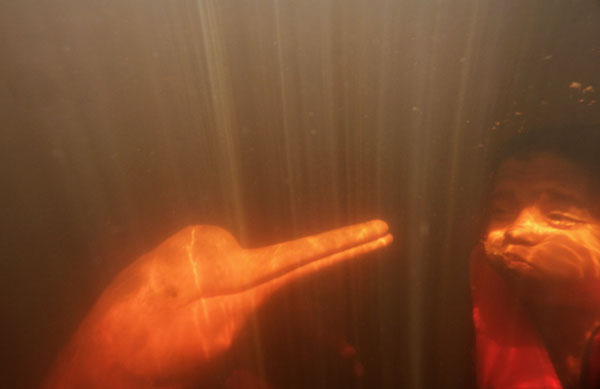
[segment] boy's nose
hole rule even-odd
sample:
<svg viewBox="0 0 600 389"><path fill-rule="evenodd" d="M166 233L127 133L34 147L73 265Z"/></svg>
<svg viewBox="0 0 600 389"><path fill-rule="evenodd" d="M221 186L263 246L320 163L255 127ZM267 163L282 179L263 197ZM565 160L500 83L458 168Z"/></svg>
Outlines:
<svg viewBox="0 0 600 389"><path fill-rule="evenodd" d="M532 246L541 242L547 234L546 230L540 222L539 213L532 209L527 208L522 210L517 219L509 226L507 228L504 234L505 243L510 244Z"/></svg>

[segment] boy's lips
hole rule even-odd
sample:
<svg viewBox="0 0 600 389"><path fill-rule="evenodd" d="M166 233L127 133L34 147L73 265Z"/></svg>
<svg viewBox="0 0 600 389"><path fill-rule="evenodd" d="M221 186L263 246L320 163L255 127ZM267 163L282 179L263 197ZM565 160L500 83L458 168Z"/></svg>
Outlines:
<svg viewBox="0 0 600 389"><path fill-rule="evenodd" d="M532 263L521 256L510 252L503 253L503 255L506 266L512 269L518 270L525 269L532 269L536 267Z"/></svg>
<svg viewBox="0 0 600 389"><path fill-rule="evenodd" d="M502 265L505 269L519 272L526 271L530 271L538 268L528 260L527 260L525 256L516 253L512 251L504 251L494 250L488 254L488 255L492 261Z"/></svg>

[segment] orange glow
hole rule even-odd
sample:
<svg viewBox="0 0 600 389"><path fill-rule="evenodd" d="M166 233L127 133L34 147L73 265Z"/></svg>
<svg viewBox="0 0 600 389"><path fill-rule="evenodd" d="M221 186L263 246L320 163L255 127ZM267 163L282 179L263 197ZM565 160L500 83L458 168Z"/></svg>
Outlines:
<svg viewBox="0 0 600 389"><path fill-rule="evenodd" d="M46 383L46 387L86 387L117 388L146 387L158 384L176 388L209 361L228 349L232 342L251 314L268 296L286 284L337 263L386 246L393 241L385 222L376 220L258 249L243 249L229 232L214 226L194 226L183 229L124 269L107 288L84 321L56 364Z"/></svg>

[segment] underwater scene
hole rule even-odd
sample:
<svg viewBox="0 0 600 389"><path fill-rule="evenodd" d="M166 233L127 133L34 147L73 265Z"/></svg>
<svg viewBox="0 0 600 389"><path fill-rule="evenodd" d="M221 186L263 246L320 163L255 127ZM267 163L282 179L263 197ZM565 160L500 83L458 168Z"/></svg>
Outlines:
<svg viewBox="0 0 600 389"><path fill-rule="evenodd" d="M0 1L0 124L1 219L0 230L2 321L0 387L12 388L600 388L600 1L462 0L190 0Z"/></svg>

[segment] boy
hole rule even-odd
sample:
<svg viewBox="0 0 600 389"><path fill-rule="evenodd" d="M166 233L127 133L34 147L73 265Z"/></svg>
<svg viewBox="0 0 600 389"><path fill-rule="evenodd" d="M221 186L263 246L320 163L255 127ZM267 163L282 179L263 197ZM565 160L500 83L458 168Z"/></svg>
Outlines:
<svg viewBox="0 0 600 389"><path fill-rule="evenodd" d="M476 331L478 384L481 388L542 387L546 388L597 387L596 346L593 335L600 322L600 140L595 129L548 129L535 131L516 137L503 148L496 159L494 180L491 190L483 248L475 249L471 261L471 277L474 320Z"/></svg>

